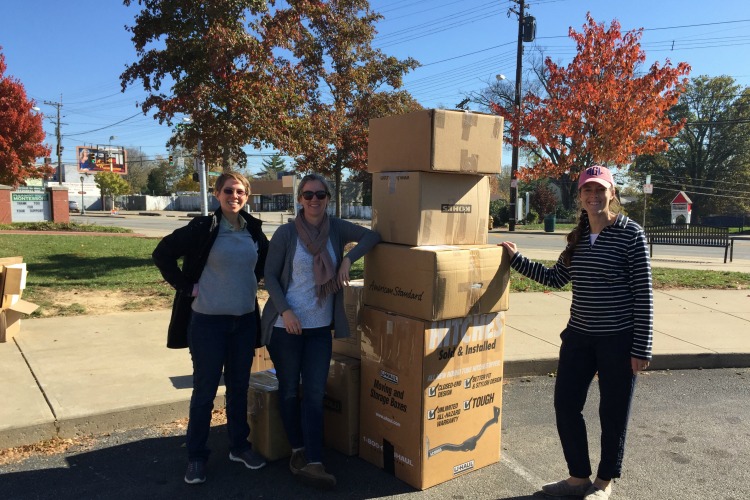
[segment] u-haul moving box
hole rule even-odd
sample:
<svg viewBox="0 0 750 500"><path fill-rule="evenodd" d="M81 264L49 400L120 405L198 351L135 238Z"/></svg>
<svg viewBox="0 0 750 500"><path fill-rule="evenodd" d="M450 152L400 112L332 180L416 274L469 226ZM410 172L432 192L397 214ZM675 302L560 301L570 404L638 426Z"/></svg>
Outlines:
<svg viewBox="0 0 750 500"><path fill-rule="evenodd" d="M324 444L348 456L354 456L358 454L359 436L360 368L360 360L334 353L331 359L324 400Z"/></svg>
<svg viewBox="0 0 750 500"><path fill-rule="evenodd" d="M487 243L490 194L489 180L486 176L476 175L457 176L448 174L411 171L375 173L372 180L372 229L378 232L384 241L412 246L446 244L462 245Z"/></svg>
<svg viewBox="0 0 750 500"><path fill-rule="evenodd" d="M472 245L454 246L446 245L413 247L382 243L365 255L364 304L403 315L430 321L451 318L459 318L474 314L504 311L508 309L508 296L510 269L509 260L502 246L490 245Z"/></svg>
<svg viewBox="0 0 750 500"><path fill-rule="evenodd" d="M502 149L503 119L495 115L449 110L423 110L415 112L369 120L368 171L372 173L389 171L412 170L477 174L500 174Z"/></svg>
<svg viewBox="0 0 750 500"><path fill-rule="evenodd" d="M431 322L426 322L389 313L366 306L364 310L361 386L360 457L387 471L416 488L424 489L499 461L500 457L504 327L504 313L481 314L463 318Z"/></svg>

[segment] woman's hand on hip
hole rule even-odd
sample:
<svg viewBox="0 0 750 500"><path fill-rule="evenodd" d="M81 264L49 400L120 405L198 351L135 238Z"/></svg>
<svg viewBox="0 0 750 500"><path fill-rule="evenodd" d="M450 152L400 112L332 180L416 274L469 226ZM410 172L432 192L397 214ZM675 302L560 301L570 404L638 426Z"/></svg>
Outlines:
<svg viewBox="0 0 750 500"><path fill-rule="evenodd" d="M298 335L302 335L302 329L300 321L291 309L287 309L281 314L284 325L287 333Z"/></svg>

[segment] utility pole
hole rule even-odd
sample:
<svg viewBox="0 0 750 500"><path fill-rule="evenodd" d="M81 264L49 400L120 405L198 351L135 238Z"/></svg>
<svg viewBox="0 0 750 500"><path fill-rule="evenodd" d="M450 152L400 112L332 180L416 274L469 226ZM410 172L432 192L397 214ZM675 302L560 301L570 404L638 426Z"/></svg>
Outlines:
<svg viewBox="0 0 750 500"><path fill-rule="evenodd" d="M57 146L56 148L57 158L57 170L58 184L62 185L62 164L61 159L62 151L61 138L62 140L61 127L61 118L62 94L59 102L44 101L45 105L55 106L57 111L56 116L56 125L55 130Z"/></svg>
<svg viewBox="0 0 750 500"><path fill-rule="evenodd" d="M518 25L517 53L515 83L514 112L516 122L513 133L512 158L510 181L509 226L509 231L515 231L517 211L516 207L517 201L517 178L519 155L518 143L520 130L521 111L520 107L521 101L521 89L523 46L524 10L524 0L519 0Z"/></svg>
<svg viewBox="0 0 750 500"><path fill-rule="evenodd" d="M531 42L535 39L536 27L536 21L534 17L525 15L525 7L524 0L517 0L519 4L518 19L518 31L517 54L515 84L514 111L515 125L512 138L513 142L512 151L512 158L510 188L510 204L509 231L515 231L517 211L516 207L518 195L517 190L517 178L519 155L518 141L520 136L521 122L522 115L521 110L522 75L523 42Z"/></svg>

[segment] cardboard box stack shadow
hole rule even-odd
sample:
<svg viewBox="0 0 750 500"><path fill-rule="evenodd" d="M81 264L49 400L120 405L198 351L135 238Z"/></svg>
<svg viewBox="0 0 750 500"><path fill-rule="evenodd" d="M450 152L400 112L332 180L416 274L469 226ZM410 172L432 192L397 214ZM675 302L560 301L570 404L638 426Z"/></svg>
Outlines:
<svg viewBox="0 0 750 500"><path fill-rule="evenodd" d="M487 244L490 184L486 175L500 173L503 123L501 117L457 111L428 110L370 121L369 169L373 174L373 229L380 233L384 241L366 256L361 314L360 457L382 468L421 490L499 461L503 365L504 311L508 309L509 264L502 247Z"/></svg>
<svg viewBox="0 0 750 500"><path fill-rule="evenodd" d="M21 299L26 283L27 269L22 257L14 257L0 258L0 343L7 342L20 332L21 317L32 313L39 307L35 304Z"/></svg>

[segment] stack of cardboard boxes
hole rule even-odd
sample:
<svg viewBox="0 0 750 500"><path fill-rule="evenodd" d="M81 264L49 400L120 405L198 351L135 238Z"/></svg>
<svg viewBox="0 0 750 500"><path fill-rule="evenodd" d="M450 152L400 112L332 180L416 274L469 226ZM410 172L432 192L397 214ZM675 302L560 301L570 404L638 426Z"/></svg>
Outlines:
<svg viewBox="0 0 750 500"><path fill-rule="evenodd" d="M346 311L352 336L347 339L335 339L324 403L324 445L347 455L358 455L421 490L500 460L500 424L503 366L504 314L508 307L509 264L502 247L487 244L489 205L489 181L485 175L500 173L503 123L501 117L451 111L430 110L370 121L369 169L373 174L373 227L384 240L365 257L365 280L352 281L344 290ZM250 412L252 439L256 450L270 459L287 457L290 452L278 416L274 416L276 384L274 375L261 373L251 376Z"/></svg>
<svg viewBox="0 0 750 500"><path fill-rule="evenodd" d="M504 314L508 307L509 266L502 247L487 244L490 191L487 175L500 173L503 118L489 115L442 110L428 110L370 121L369 169L373 174L373 227L384 241L366 256L361 327L360 456L421 490L496 462L500 459L500 424L503 364Z"/></svg>
<svg viewBox="0 0 750 500"><path fill-rule="evenodd" d="M0 258L0 343L7 342L20 332L21 317L25 314L30 314L36 310L38 306L21 298L26 282L26 265L21 257L14 257Z"/></svg>

